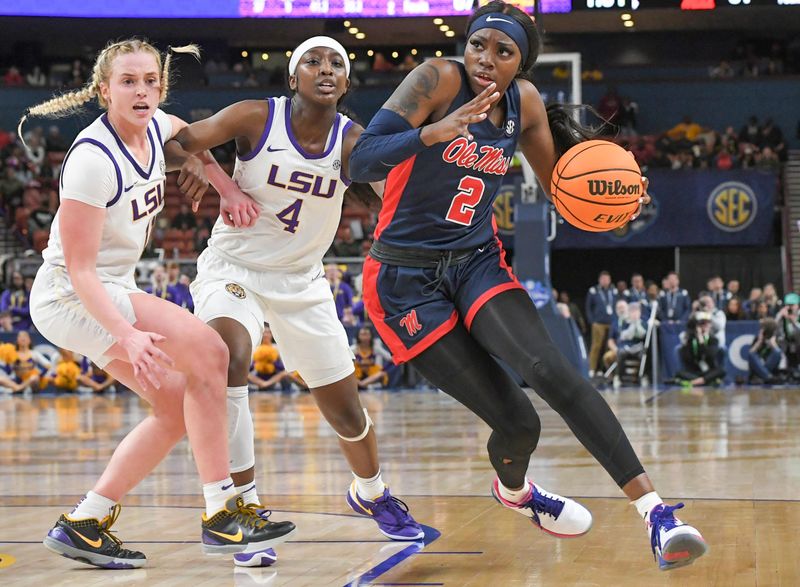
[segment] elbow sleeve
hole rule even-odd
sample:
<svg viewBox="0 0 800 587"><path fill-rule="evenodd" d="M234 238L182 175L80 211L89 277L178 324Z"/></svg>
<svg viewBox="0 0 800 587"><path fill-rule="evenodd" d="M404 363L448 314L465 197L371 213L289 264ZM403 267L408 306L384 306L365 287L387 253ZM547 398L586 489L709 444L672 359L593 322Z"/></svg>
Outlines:
<svg viewBox="0 0 800 587"><path fill-rule="evenodd" d="M410 123L397 113L382 108L375 116L357 141L350 156L349 168L351 180L358 182L373 182L385 179L392 168L427 148L420 138L420 129L412 127Z"/></svg>

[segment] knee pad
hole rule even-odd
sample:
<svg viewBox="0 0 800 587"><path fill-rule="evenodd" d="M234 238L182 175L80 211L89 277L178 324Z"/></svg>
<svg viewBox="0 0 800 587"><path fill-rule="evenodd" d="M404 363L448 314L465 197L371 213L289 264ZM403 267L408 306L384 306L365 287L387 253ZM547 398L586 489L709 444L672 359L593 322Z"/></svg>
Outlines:
<svg viewBox="0 0 800 587"><path fill-rule="evenodd" d="M361 434L355 437L345 437L337 432L337 436L343 440L349 442L357 442L362 440L366 437L369 432L370 426L375 426L368 414L367 408L363 408L364 413L366 422L365 427Z"/></svg>
<svg viewBox="0 0 800 587"><path fill-rule="evenodd" d="M252 468L255 464L254 437L254 429L249 406L248 389L246 385L238 387L228 387L227 392L228 430L230 469L230 473L237 473Z"/></svg>

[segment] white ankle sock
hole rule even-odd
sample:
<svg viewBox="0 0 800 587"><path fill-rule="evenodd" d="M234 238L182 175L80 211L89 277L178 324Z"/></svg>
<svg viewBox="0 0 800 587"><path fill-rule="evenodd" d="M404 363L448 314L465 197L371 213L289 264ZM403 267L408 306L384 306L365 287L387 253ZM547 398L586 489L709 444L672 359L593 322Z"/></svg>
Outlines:
<svg viewBox="0 0 800 587"><path fill-rule="evenodd" d="M260 505L259 497L258 497L255 480L240 486L235 486L234 488L236 493L241 495L245 504L245 505L254 504Z"/></svg>
<svg viewBox="0 0 800 587"><path fill-rule="evenodd" d="M206 517L209 518L224 508L227 500L236 495L234 488L234 484L230 476L225 479L203 485L203 493L206 505Z"/></svg>
<svg viewBox="0 0 800 587"><path fill-rule="evenodd" d="M528 495L531 486L529 481L526 477L523 487L518 490L512 490L507 488L498 480L498 488L501 497L507 501L514 503L519 503Z"/></svg>
<svg viewBox="0 0 800 587"><path fill-rule="evenodd" d="M374 477L368 479L362 478L353 473L356 483L357 494L361 497L373 501L382 496L385 486L382 480L382 475L380 469Z"/></svg>
<svg viewBox="0 0 800 587"><path fill-rule="evenodd" d="M81 501L80 501L69 515L70 519L74 520L93 519L100 521L104 518L109 515L109 512L116 502L90 490Z"/></svg>
<svg viewBox="0 0 800 587"><path fill-rule="evenodd" d="M635 506L641 518L646 520L650 512L654 507L663 503L663 501L656 491L652 491L629 503Z"/></svg>

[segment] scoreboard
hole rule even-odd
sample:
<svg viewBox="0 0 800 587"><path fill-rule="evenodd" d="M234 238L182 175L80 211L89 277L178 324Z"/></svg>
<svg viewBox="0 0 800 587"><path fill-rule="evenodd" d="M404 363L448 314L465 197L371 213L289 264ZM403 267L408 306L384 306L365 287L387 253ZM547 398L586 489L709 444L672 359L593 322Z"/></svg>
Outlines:
<svg viewBox="0 0 800 587"><path fill-rule="evenodd" d="M0 0L0 16L36 16L98 18L326 18L453 16L466 16L472 12L476 0L191 0L184 2L173 0L152 0L145 2L141 0ZM568 13L574 11L644 10L652 8L671 8L677 10L714 10L720 8L737 8L741 10L754 6L800 6L800 0L508 0L532 15L537 7L540 13ZM477 4L485 4L490 0L477 0Z"/></svg>

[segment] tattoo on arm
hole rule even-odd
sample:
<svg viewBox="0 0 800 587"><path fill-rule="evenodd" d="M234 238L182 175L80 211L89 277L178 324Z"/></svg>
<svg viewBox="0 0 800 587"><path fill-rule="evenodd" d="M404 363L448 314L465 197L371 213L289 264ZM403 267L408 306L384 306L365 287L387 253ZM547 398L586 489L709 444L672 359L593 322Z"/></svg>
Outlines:
<svg viewBox="0 0 800 587"><path fill-rule="evenodd" d="M440 74L435 66L429 63L424 63L410 74L408 78L403 82L398 90L386 103L384 107L397 113L405 118L413 114L418 110L421 100L430 100L439 83Z"/></svg>

